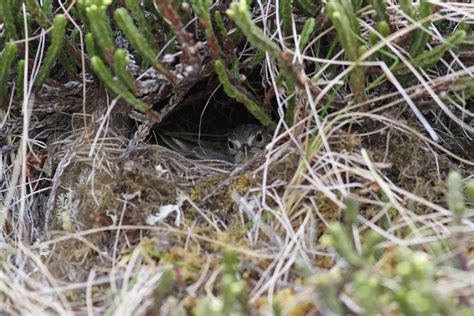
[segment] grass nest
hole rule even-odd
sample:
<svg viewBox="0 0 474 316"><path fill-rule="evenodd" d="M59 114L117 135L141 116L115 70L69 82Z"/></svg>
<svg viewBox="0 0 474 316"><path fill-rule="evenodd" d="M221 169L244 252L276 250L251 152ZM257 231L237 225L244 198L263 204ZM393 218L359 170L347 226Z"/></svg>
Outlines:
<svg viewBox="0 0 474 316"><path fill-rule="evenodd" d="M90 1L71 2L69 9L49 0L43 7L30 0L21 8L10 0L0 5L0 77L0 114L0 227L0 314L222 315L405 314L444 314L469 315L473 307L474 163L472 97L472 59L468 53L471 30L460 20L471 20L473 10L461 3L421 1L417 4L334 0L327 1L223 2L115 1ZM196 141L215 139L225 148L225 137L233 128L247 123L264 125L273 136L263 152L242 165L211 159L196 159L162 141L165 134L189 135ZM21 29L20 19L31 20L30 47L11 30ZM30 53L46 57L39 63L18 57ZM34 67L22 77L25 64ZM82 47L78 38L87 42L87 51ZM136 40L139 32L148 42ZM41 31L52 27L50 36ZM6 12L15 12L13 22Z"/></svg>

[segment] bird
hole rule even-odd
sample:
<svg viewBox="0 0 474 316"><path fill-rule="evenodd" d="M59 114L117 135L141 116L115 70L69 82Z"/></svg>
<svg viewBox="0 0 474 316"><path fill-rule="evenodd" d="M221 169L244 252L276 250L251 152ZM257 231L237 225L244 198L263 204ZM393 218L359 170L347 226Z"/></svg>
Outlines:
<svg viewBox="0 0 474 316"><path fill-rule="evenodd" d="M254 124L244 124L235 128L227 133L226 142L216 140L212 141L205 139L200 139L196 136L193 137L181 132L170 133L169 130L159 133L160 137L166 145L168 147L188 158L199 160L219 160L238 165L244 164L253 158L257 154L263 151L267 143L271 140L271 136L264 127Z"/></svg>
<svg viewBox="0 0 474 316"><path fill-rule="evenodd" d="M271 135L267 132L265 128L261 126L253 124L245 124L237 127L227 136L227 149L230 156L232 157L235 164L242 164L247 162L264 150L265 147L271 139Z"/></svg>

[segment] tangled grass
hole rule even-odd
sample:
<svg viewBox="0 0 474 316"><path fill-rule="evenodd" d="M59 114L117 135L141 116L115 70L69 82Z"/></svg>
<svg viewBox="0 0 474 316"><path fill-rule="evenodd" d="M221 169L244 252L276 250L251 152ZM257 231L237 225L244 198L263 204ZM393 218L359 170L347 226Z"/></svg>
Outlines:
<svg viewBox="0 0 474 316"><path fill-rule="evenodd" d="M474 307L474 233L474 148L472 32L474 9L470 3L431 1L307 1L197 1L175 3L164 1L1 1L0 5L0 102L0 181L0 314L228 315L435 314L469 315ZM220 133L248 118L268 127L274 134L264 153L241 167L215 161L192 160L155 142L156 122L178 129L185 118L209 132ZM244 119L230 110L249 112Z"/></svg>

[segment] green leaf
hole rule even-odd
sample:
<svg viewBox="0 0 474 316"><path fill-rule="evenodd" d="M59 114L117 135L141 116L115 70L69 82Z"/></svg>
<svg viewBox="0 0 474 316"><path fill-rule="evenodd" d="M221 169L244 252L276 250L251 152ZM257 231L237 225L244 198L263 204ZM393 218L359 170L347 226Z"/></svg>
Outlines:
<svg viewBox="0 0 474 316"><path fill-rule="evenodd" d="M279 11L281 18L282 16L283 31L286 36L288 36L292 34L292 0L281 0L279 1L280 7L279 5L280 13Z"/></svg>
<svg viewBox="0 0 474 316"><path fill-rule="evenodd" d="M231 82L228 75L224 65L221 60L215 60L215 68L219 79L222 84L227 95L231 97L244 104L249 111L254 117L260 121L263 126L268 126L272 128L276 125L264 112L260 106L255 103L246 95L235 87Z"/></svg>
<svg viewBox="0 0 474 316"><path fill-rule="evenodd" d="M53 29L51 33L51 43L46 53L45 57L39 70L37 76L35 80L35 86L41 86L44 81L49 74L54 63L59 56L63 48L65 40L65 33L67 22L66 17L62 14L58 14L55 18L53 24Z"/></svg>
<svg viewBox="0 0 474 316"><path fill-rule="evenodd" d="M376 12L377 14L377 18L378 22L386 22L388 25L389 23L389 18L386 9L386 0L372 0L372 6Z"/></svg>
<svg viewBox="0 0 474 316"><path fill-rule="evenodd" d="M306 21L301 32L300 39L299 47L302 52L314 30L315 26L315 20L314 18L310 18L306 20Z"/></svg>
<svg viewBox="0 0 474 316"><path fill-rule="evenodd" d="M114 63L114 72L116 76L120 79L122 83L126 85L129 89L133 91L137 91L137 87L131 75L127 72L126 68L128 64L128 58L124 50L120 49L118 49L115 54Z"/></svg>
<svg viewBox="0 0 474 316"><path fill-rule="evenodd" d="M0 57L0 97L7 95L9 73L17 52L17 45L13 42L8 42L5 47Z"/></svg>
<svg viewBox="0 0 474 316"><path fill-rule="evenodd" d="M115 43L113 34L110 25L110 21L106 13L106 8L103 6L98 6L94 4L86 7L86 10L92 34L93 34L95 42L101 50L103 55L106 59L109 64L112 64L115 51Z"/></svg>
<svg viewBox="0 0 474 316"><path fill-rule="evenodd" d="M426 44L430 42L432 35L426 31L422 29L418 29L413 32L413 35L411 43L410 54L412 57L416 57L420 55L425 49ZM432 7L431 3L430 3L425 0L420 0L419 8L420 14L420 19L426 18L432 14ZM422 24L425 29L429 29L431 22L429 21Z"/></svg>
<svg viewBox="0 0 474 316"><path fill-rule="evenodd" d="M1 0L0 3L0 21L2 21L5 29L5 34L7 39L11 39L12 40L17 38L16 34L16 30L12 6L12 0Z"/></svg>
<svg viewBox="0 0 474 316"><path fill-rule="evenodd" d="M130 104L140 111L145 112L150 109L150 106L138 100L132 93L128 91L127 87L117 80L115 80L109 71L100 57L94 56L91 60L91 65L93 70L97 75L105 84L109 89L117 95L123 98L126 102Z"/></svg>
<svg viewBox="0 0 474 316"><path fill-rule="evenodd" d="M114 13L114 17L119 27L124 33L130 41L130 42L133 47L144 60L155 67L159 71L163 73L167 73L167 70L159 63L155 60L157 55L149 44L146 38L145 38L134 24L132 19L125 8L118 8Z"/></svg>
<svg viewBox="0 0 474 316"><path fill-rule="evenodd" d="M145 18L144 13L143 15L143 10L140 8L139 1L133 0L125 0L125 4L126 6L130 11L133 18L137 21L139 28L140 31L144 36L149 43L154 43L154 37L152 33L151 32L151 26Z"/></svg>
<svg viewBox="0 0 474 316"><path fill-rule="evenodd" d="M466 32L462 30L458 30L447 39L446 43L437 46L430 51L426 51L422 53L417 57L413 60L413 64L418 67L425 68L429 68L433 66L443 57L446 52L450 49L456 48L456 46L462 44L466 37Z"/></svg>
<svg viewBox="0 0 474 316"><path fill-rule="evenodd" d="M317 6L312 3L308 0L295 0L295 6L309 16L314 16L317 9Z"/></svg>
<svg viewBox="0 0 474 316"><path fill-rule="evenodd" d="M47 29L52 25L51 21L46 14L41 8L38 4L36 0L26 0L25 3L28 10L36 21L42 28Z"/></svg>
<svg viewBox="0 0 474 316"><path fill-rule="evenodd" d="M18 61L16 69L16 92L17 96L22 97L24 93L23 89L24 85L24 75L25 65L25 61L26 60L22 59Z"/></svg>
<svg viewBox="0 0 474 316"><path fill-rule="evenodd" d="M460 217L465 207L464 203L464 199L462 189L462 178L458 171L451 171L448 176L448 181L447 202L450 210L458 217Z"/></svg>
<svg viewBox="0 0 474 316"><path fill-rule="evenodd" d="M234 1L226 12L229 17L234 20L237 25L244 33L251 44L261 50L267 52L272 56L276 58L280 58L281 51L277 45L270 39L256 26L252 23L252 19L248 9L247 1L242 0L238 3Z"/></svg>

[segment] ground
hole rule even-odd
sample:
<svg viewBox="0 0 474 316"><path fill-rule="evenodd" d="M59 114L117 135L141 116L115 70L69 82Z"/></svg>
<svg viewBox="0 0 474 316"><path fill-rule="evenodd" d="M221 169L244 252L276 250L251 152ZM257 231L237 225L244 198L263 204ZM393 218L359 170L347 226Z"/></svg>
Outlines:
<svg viewBox="0 0 474 316"><path fill-rule="evenodd" d="M0 2L0 314L221 315L471 315L474 307L474 224L474 139L472 60L472 8L464 2L307 0L283 1L125 1L77 0L67 8L55 1ZM225 151L227 134L241 124L258 124L273 136L262 153L242 165L195 155L185 144L207 143Z"/></svg>

